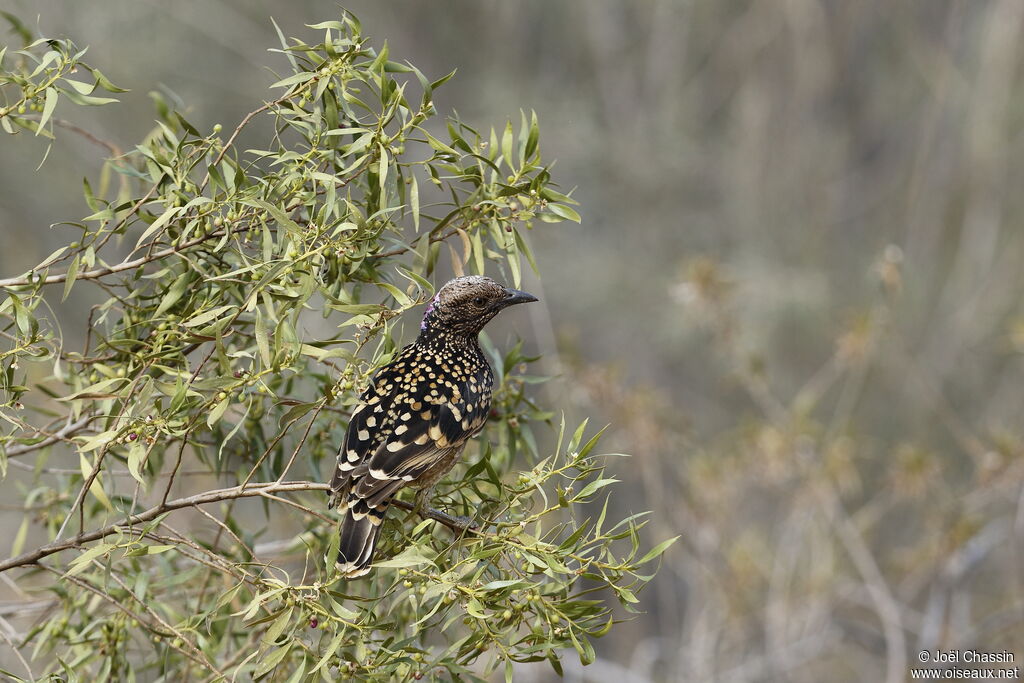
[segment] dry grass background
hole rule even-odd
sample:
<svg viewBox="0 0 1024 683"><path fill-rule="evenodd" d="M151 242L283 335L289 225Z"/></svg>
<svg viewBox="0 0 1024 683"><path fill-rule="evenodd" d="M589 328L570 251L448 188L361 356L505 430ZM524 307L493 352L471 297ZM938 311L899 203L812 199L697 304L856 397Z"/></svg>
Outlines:
<svg viewBox="0 0 1024 683"><path fill-rule="evenodd" d="M1008 649L1024 660L1024 267L1024 40L1024 4L1016 0L959 1L751 0L384 3L351 0L368 33L434 76L458 67L459 76L439 93L438 106L486 128L522 107L538 110L546 154L558 158L557 177L576 186L585 222L535 236L546 312L524 331L560 377L546 388L568 413L613 423L605 447L634 454L618 465L621 509L653 509L652 539L683 533L643 601L648 614L616 629L600 645L600 660L585 670L566 661L570 680L902 681L922 648ZM330 2L71 2L14 0L0 5L90 47L89 60L131 92L117 108L81 112L83 126L124 146L143 136L153 119L145 89L160 82L191 104L195 124L236 121L271 82L264 47L276 45L270 14L288 35L337 12ZM11 275L46 255L65 235L44 225L82 215L77 189L103 152L77 140L55 150L39 172L31 171L42 152L37 140L0 140L0 270ZM71 306L65 328L80 326L80 308Z"/></svg>

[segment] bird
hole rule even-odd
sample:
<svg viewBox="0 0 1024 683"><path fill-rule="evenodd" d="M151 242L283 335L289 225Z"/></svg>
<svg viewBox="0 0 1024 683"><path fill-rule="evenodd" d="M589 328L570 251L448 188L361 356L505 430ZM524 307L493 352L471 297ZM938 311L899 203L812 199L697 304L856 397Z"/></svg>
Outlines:
<svg viewBox="0 0 1024 683"><path fill-rule="evenodd" d="M341 519L336 569L343 577L354 578L368 573L389 504L400 489L409 486L418 488L414 510L421 510L433 487L454 465L469 440L481 431L489 415L494 373L479 345L478 334L500 311L514 305L537 301L535 295L505 287L488 277L473 275L454 278L441 287L427 305L417 338L375 374L353 410L339 451L329 493L329 508L337 507Z"/></svg>

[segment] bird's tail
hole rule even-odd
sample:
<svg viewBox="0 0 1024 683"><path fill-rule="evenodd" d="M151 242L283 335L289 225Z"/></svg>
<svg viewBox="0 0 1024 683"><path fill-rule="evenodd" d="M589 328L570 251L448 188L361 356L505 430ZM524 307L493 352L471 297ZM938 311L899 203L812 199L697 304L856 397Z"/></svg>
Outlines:
<svg viewBox="0 0 1024 683"><path fill-rule="evenodd" d="M353 502L344 512L339 531L340 537L336 566L341 575L351 578L361 576L369 572L389 500L370 508L363 499Z"/></svg>

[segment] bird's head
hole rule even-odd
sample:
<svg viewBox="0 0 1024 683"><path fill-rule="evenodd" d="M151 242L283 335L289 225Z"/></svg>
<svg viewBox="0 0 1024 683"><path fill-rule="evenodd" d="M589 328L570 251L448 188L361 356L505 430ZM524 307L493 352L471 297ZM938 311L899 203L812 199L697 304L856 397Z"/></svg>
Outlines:
<svg viewBox="0 0 1024 683"><path fill-rule="evenodd" d="M442 331L467 336L475 336L501 310L512 305L536 301L536 297L525 292L504 287L488 277L482 276L466 276L453 279L440 288L428 305L421 326L421 331Z"/></svg>

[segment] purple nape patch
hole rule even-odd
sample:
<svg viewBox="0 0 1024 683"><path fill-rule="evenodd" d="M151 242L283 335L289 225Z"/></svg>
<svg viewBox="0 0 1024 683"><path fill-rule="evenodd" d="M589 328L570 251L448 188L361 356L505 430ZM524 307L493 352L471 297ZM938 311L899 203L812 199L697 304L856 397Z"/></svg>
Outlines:
<svg viewBox="0 0 1024 683"><path fill-rule="evenodd" d="M432 298L425 311L423 319L421 323L421 331L427 329L427 319L434 311L435 307L439 300L439 295L434 295L436 297Z"/></svg>

